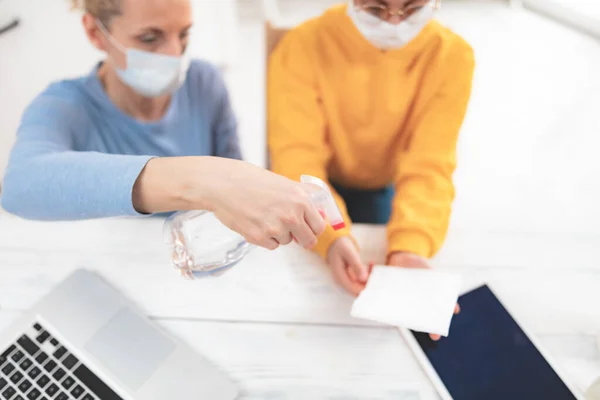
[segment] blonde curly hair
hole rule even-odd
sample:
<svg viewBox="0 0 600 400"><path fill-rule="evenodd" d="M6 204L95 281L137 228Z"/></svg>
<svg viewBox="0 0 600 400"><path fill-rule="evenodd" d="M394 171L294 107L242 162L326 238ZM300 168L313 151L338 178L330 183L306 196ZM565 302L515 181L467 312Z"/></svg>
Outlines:
<svg viewBox="0 0 600 400"><path fill-rule="evenodd" d="M70 0L73 9L81 10L90 14L99 19L104 25L108 27L112 18L121 14L121 4L122 0Z"/></svg>

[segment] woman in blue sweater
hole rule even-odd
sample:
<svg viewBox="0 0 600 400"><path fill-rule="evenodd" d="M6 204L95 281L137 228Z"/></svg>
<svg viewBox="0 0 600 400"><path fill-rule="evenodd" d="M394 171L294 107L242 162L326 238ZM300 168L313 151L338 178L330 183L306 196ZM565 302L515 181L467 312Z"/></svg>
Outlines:
<svg viewBox="0 0 600 400"><path fill-rule="evenodd" d="M201 209L213 211L221 221L253 243L271 249L288 243L295 237L304 247L311 247L324 229L324 222L300 184L241 161L236 122L223 80L215 68L201 61L189 61L185 53L192 16L190 0L73 0L74 6L84 9L83 26L91 44L108 56L86 76L52 84L34 100L24 113L3 183L2 205L7 211L26 218L49 220L67 220L160 213L181 210Z"/></svg>

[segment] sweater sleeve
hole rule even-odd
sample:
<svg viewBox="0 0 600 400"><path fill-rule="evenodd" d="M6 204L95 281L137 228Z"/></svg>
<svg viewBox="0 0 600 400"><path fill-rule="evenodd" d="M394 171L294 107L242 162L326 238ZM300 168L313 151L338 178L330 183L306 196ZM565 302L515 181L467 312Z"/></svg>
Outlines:
<svg viewBox="0 0 600 400"><path fill-rule="evenodd" d="M71 220L118 216L128 216L139 215L133 207L132 192L135 181L151 156L112 155L94 152L82 152L74 150L74 132L85 130L87 125L75 101L48 94L42 94L28 107L22 119L3 182L1 202L6 211L28 219L51 220Z"/></svg>
<svg viewBox="0 0 600 400"><path fill-rule="evenodd" d="M302 31L296 29L286 35L270 58L268 70L268 140L272 171L297 181L302 174L312 175L328 183L327 168L332 152L326 138L326 122L315 75L311 67L311 63L303 42ZM346 228L335 232L329 225L320 238L315 249L322 257L326 257L329 248L337 238L350 235L350 223L344 202L332 189L336 201L346 222Z"/></svg>
<svg viewBox="0 0 600 400"><path fill-rule="evenodd" d="M393 204L392 218L388 226L388 234L389 252L406 251L429 257L433 256L444 242L450 220L451 208L455 192L452 180L452 176L456 166L456 151L458 136L467 108L471 91L475 63L472 49L464 42L460 40L460 46L451 49L441 72L442 77L434 89L423 88L422 93L425 97L418 99L415 108L416 112L408 126L408 140L404 142L397 156L395 181L396 193Z"/></svg>

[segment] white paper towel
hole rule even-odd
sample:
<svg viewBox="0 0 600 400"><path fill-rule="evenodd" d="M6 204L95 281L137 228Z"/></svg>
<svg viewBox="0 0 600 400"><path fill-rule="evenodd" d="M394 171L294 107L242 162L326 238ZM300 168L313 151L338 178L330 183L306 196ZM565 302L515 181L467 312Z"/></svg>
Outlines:
<svg viewBox="0 0 600 400"><path fill-rule="evenodd" d="M447 336L454 310L462 285L462 280L459 275L430 269L418 269L395 267L376 266L370 276L365 289L354 302L351 312L352 317L370 320L390 325L407 328L412 330Z"/></svg>

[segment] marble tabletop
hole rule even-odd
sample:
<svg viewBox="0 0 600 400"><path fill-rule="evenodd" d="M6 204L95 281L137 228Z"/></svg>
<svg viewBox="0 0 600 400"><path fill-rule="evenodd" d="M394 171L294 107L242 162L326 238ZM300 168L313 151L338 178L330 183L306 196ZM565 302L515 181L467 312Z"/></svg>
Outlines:
<svg viewBox="0 0 600 400"><path fill-rule="evenodd" d="M335 285L328 270L316 256L293 246L272 252L256 249L231 272L217 279L185 281L170 267L168 250L162 242L162 219L121 219L52 223L24 221L0 212L0 329L4 328L75 268L84 267L98 271L172 334L188 342L240 385L244 399L418 399L437 399L437 395L396 329L352 319L349 312L353 299ZM600 375L600 265L591 261L600 259L600 241L597 236L492 233L476 235L453 230L445 247L433 263L435 267L462 273L468 287L478 283L488 283L514 315L539 339L576 387L583 391ZM362 247L364 260L382 262L385 246L385 231L382 227L356 226L355 233Z"/></svg>

